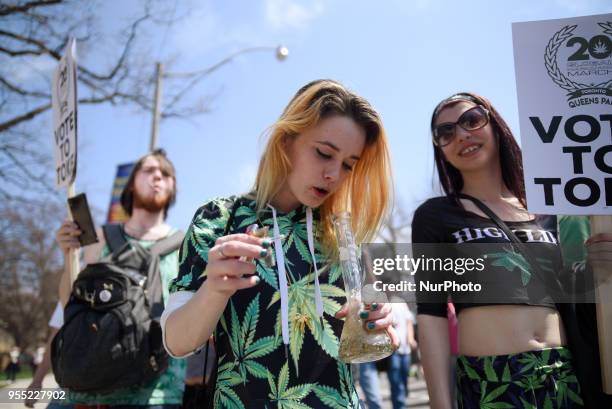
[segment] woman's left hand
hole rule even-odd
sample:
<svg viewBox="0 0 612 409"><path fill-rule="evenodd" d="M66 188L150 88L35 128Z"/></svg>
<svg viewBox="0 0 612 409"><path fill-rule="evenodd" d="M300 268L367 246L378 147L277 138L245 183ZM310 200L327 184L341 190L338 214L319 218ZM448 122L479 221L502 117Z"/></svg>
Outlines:
<svg viewBox="0 0 612 409"><path fill-rule="evenodd" d="M393 325L392 304L388 303L373 303L369 304L364 304L364 309L359 312L359 317L363 322L364 328L368 331L376 331L384 329L390 336L394 349L398 349L400 344L400 339ZM335 314L336 318L342 318L346 317L348 309L347 304L346 304Z"/></svg>
<svg viewBox="0 0 612 409"><path fill-rule="evenodd" d="M606 233L602 233L591 236L585 243L587 251L587 261L591 267L604 276L598 278L601 282L605 282L612 277L612 234Z"/></svg>

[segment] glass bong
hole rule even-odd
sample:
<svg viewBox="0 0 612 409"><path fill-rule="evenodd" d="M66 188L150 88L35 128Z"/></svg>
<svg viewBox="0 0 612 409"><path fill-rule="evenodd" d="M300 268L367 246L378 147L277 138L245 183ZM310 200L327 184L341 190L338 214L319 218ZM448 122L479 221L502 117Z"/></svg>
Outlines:
<svg viewBox="0 0 612 409"><path fill-rule="evenodd" d="M364 328L364 323L359 317L359 313L362 309L362 287L364 279L358 252L352 230L351 215L348 211L334 214L333 220L335 228L340 260L345 287L348 309L340 340L339 353L339 358L346 363L361 363L379 360L391 355L394 351L391 340L386 330L369 331Z"/></svg>

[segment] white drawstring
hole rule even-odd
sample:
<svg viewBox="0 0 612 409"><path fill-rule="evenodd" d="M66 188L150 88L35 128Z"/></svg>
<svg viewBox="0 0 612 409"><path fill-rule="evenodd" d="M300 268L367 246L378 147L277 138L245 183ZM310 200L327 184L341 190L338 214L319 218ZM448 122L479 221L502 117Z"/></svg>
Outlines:
<svg viewBox="0 0 612 409"><path fill-rule="evenodd" d="M281 328L284 345L289 345L288 305L288 287L286 275L286 269L280 231L277 220L277 216L276 209L268 203L268 207L272 209L273 223L274 243L276 259L276 263L278 270L279 287L281 303ZM306 209L307 232L308 244L315 272L315 301L317 313L322 318L324 311L319 281L319 273L315 255L313 229L313 217L311 208Z"/></svg>
<svg viewBox="0 0 612 409"><path fill-rule="evenodd" d="M281 304L281 326L283 341L285 345L289 344L288 310L288 290L286 274L286 270L282 244L280 237L280 231L277 220L275 208L268 204L268 205L272 210L273 218L274 240L276 263L278 270L279 285Z"/></svg>
<svg viewBox="0 0 612 409"><path fill-rule="evenodd" d="M313 221L312 210L309 206L306 210L307 226L307 232L308 244L311 255L315 273L315 297L316 309L319 317L323 317L324 310L319 282L319 273L316 260L315 254L313 232Z"/></svg>

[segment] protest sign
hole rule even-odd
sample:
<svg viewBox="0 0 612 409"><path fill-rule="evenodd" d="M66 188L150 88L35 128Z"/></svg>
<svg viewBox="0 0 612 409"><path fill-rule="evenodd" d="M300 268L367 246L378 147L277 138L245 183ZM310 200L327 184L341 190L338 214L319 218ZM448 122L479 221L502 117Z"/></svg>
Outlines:
<svg viewBox="0 0 612 409"><path fill-rule="evenodd" d="M117 165L117 170L112 190L111 201L109 208L107 220L108 223L118 223L128 221L129 216L123 208L120 202L120 197L135 164L136 163L129 163L125 164Z"/></svg>
<svg viewBox="0 0 612 409"><path fill-rule="evenodd" d="M67 197L73 197L75 193L74 183L76 178L77 158L77 107L76 46L75 39L69 39L65 52L53 74L52 83L52 92L53 136L54 146L55 166L54 170L56 183L56 187L67 187ZM65 262L65 268L72 282L75 280L80 268L77 250L71 249ZM73 220L70 212L68 210L68 219Z"/></svg>
<svg viewBox="0 0 612 409"><path fill-rule="evenodd" d="M512 27L520 128L528 209L531 213L577 215L605 215L592 220L593 233L612 232L612 138L612 13L566 19L515 23ZM601 280L597 289L597 314L604 390L612 395L612 283ZM604 274L595 271L596 279Z"/></svg>
<svg viewBox="0 0 612 409"><path fill-rule="evenodd" d="M55 161L55 178L57 187L67 187L74 182L76 176L77 154L77 112L76 49L76 43L73 38L67 45L65 52L53 74L52 90L53 133Z"/></svg>
<svg viewBox="0 0 612 409"><path fill-rule="evenodd" d="M612 146L611 142L612 120L612 14L604 15L513 24L514 51L521 137L523 153L527 199L530 211L545 214L612 214Z"/></svg>

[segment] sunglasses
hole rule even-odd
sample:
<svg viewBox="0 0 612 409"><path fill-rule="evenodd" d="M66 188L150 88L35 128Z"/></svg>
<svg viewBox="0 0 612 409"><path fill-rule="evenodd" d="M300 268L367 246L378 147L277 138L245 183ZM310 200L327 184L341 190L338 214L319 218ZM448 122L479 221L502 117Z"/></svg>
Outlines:
<svg viewBox="0 0 612 409"><path fill-rule="evenodd" d="M462 113L456 122L448 122L437 125L433 130L433 141L436 146L443 147L451 143L456 135L456 125L467 131L471 131L483 128L485 126L489 123L489 111L480 105L478 105Z"/></svg>

